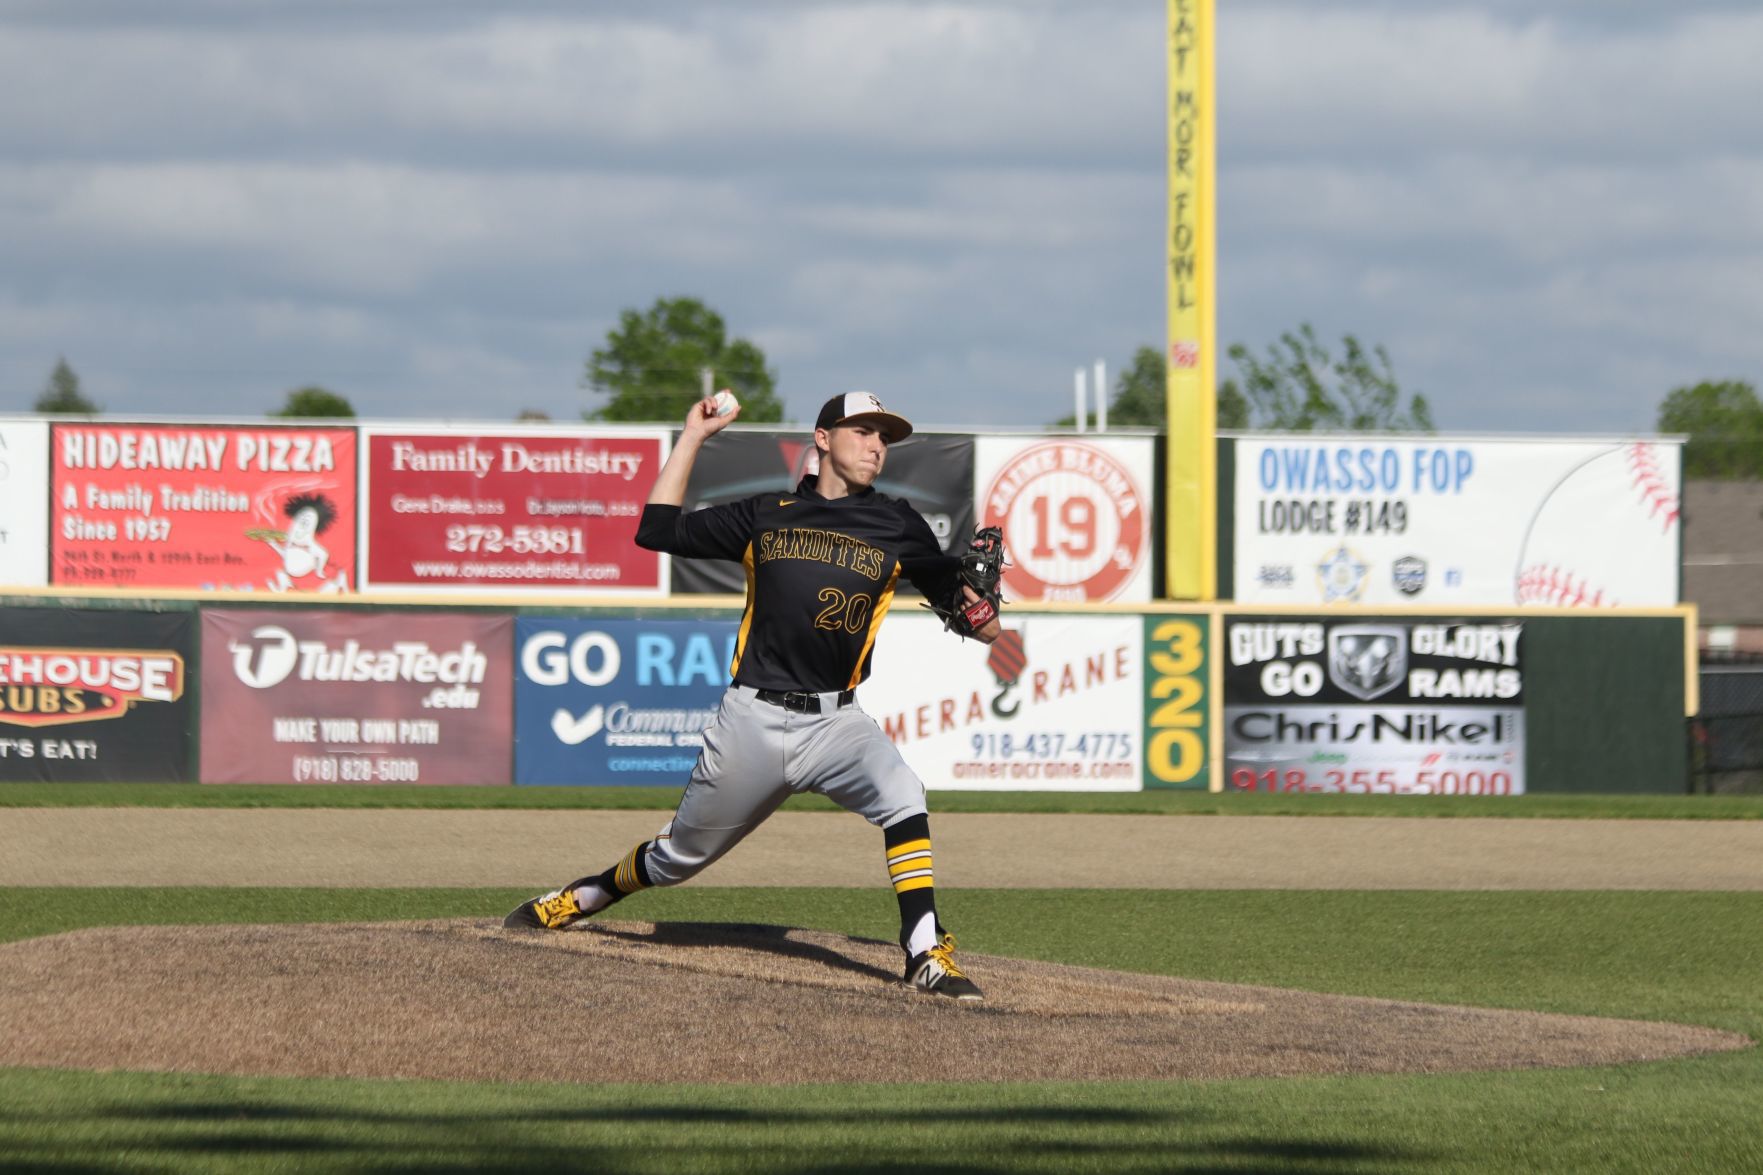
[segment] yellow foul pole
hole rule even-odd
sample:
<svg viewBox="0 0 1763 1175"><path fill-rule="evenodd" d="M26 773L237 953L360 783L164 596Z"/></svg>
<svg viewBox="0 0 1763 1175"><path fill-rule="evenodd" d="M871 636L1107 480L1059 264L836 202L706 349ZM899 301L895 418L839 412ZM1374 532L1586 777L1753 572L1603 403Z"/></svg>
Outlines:
<svg viewBox="0 0 1763 1175"><path fill-rule="evenodd" d="M1210 600L1216 597L1217 570L1216 499L1216 312L1214 0L1167 0L1168 42L1168 216L1166 250L1167 344L1166 595L1179 600Z"/></svg>

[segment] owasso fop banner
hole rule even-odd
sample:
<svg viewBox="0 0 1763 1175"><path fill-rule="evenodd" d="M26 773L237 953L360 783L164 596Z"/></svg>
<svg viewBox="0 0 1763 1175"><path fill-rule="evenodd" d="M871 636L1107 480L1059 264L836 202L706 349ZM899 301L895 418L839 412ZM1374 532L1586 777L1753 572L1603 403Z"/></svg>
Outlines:
<svg viewBox="0 0 1763 1175"><path fill-rule="evenodd" d="M971 538L974 522L973 499L974 443L970 435L919 433L889 448L883 475L876 483L876 491L906 500L924 516L946 551ZM757 493L792 491L805 473L815 471L818 457L810 431L770 432L727 430L720 433L700 450L683 505L687 511L746 498ZM672 589L680 593L744 593L746 576L740 564L725 560L673 560ZM906 595L917 596L909 582L902 578L897 588Z"/></svg>
<svg viewBox="0 0 1763 1175"><path fill-rule="evenodd" d="M609 620L523 616L516 623L515 782L521 784L649 785L683 788L727 684L737 635L735 620Z"/></svg>
<svg viewBox="0 0 1763 1175"><path fill-rule="evenodd" d="M1143 787L1142 664L1144 627L1143 617L1005 613L1003 635L991 645L957 639L929 614L890 616L879 639L872 676L858 691L859 702L891 738L927 787L960 790L1133 791Z"/></svg>
<svg viewBox="0 0 1763 1175"><path fill-rule="evenodd" d="M0 421L0 585L41 586L47 583L48 515L48 423L41 421Z"/></svg>
<svg viewBox="0 0 1763 1175"><path fill-rule="evenodd" d="M637 547L634 540L642 509L667 454L669 430L605 426L582 431L504 429L500 431L363 429L363 491L368 587L443 591L567 588L589 593L664 594L666 557Z"/></svg>
<svg viewBox="0 0 1763 1175"><path fill-rule="evenodd" d="M1258 617L1224 620L1224 773L1233 791L1509 795L1524 792L1523 625L1512 620L1482 623Z"/></svg>
<svg viewBox="0 0 1763 1175"><path fill-rule="evenodd" d="M194 613L0 607L0 781L187 782L194 719L185 676L194 662L196 624Z"/></svg>
<svg viewBox="0 0 1763 1175"><path fill-rule="evenodd" d="M512 754L512 617L468 613L213 609L202 612L202 718L200 779L205 783L508 784Z"/></svg>
<svg viewBox="0 0 1763 1175"><path fill-rule="evenodd" d="M1340 603L1590 607L1675 605L1679 597L1681 449L1677 442L1410 439L1286 436L1235 441L1234 597L1238 602L1303 606Z"/></svg>
<svg viewBox="0 0 1763 1175"><path fill-rule="evenodd" d="M353 589L355 551L355 430L348 428L53 423L51 438L51 583L111 587L161 587L230 590L347 592Z"/></svg>
<svg viewBox="0 0 1763 1175"><path fill-rule="evenodd" d="M1002 528L1010 564L1003 579L1004 596L1009 601L1143 602L1152 596L1150 531L1154 462L1153 440L1149 437L1043 438L981 437L976 442L974 493L982 525Z"/></svg>

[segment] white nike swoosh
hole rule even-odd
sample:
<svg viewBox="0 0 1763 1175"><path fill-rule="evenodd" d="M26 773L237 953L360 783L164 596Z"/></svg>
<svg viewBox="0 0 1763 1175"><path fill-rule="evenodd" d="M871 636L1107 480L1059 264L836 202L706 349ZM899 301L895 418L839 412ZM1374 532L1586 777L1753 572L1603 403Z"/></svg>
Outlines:
<svg viewBox="0 0 1763 1175"><path fill-rule="evenodd" d="M599 732L603 725L603 708L597 705L590 709L578 720L568 710L560 709L554 712L551 724L553 731L561 742L570 746L578 745Z"/></svg>

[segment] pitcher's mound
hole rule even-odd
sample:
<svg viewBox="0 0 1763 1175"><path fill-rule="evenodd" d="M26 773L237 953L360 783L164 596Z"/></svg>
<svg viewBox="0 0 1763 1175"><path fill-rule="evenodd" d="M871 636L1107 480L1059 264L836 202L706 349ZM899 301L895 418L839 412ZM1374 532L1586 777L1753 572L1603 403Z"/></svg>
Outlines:
<svg viewBox="0 0 1763 1175"><path fill-rule="evenodd" d="M420 1078L485 1081L818 1083L1209 1078L1567 1066L1634 1061L1745 1047L1745 1036L1682 1025L1425 1005L1143 976L961 952L958 959L987 993L983 1004L967 1005L911 992L898 982L902 958L894 944L771 926L591 921L564 933L508 931L489 919L403 923L95 928L0 946L0 1065L267 1075Z"/></svg>

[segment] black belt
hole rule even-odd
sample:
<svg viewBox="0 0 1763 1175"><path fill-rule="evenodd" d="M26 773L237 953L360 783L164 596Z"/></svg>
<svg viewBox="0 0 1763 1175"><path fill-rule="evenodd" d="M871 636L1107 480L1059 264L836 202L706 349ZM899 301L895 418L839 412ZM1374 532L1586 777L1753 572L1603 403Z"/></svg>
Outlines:
<svg viewBox="0 0 1763 1175"><path fill-rule="evenodd" d="M763 689L757 689L754 694L759 700L791 710L808 713L821 713L821 694L812 692L788 692ZM839 692L837 698L837 708L845 708L854 702L854 690L849 689Z"/></svg>

